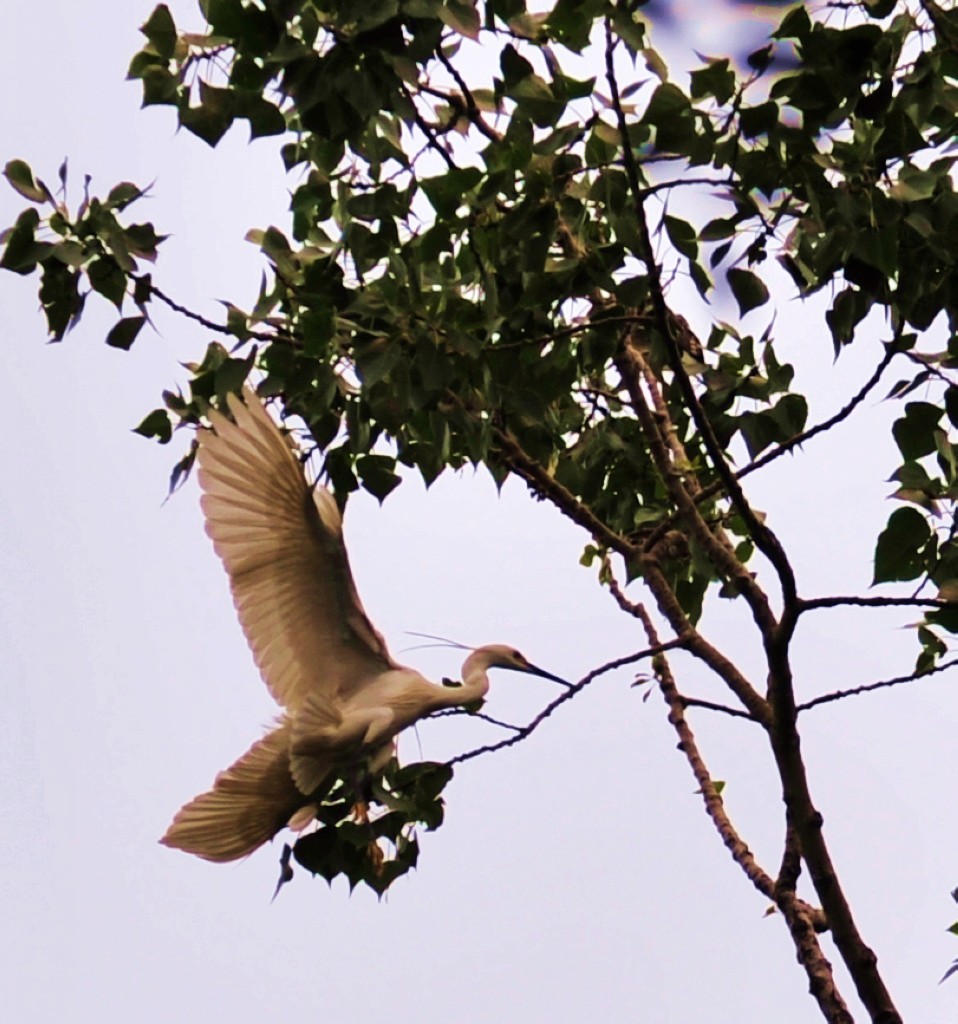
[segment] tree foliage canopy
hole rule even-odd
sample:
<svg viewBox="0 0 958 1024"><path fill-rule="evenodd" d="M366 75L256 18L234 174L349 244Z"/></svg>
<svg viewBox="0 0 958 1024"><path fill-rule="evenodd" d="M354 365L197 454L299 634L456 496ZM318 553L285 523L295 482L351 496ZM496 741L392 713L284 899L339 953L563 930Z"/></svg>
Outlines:
<svg viewBox="0 0 958 1024"><path fill-rule="evenodd" d="M203 30L186 32L160 4L142 27L145 44L129 64L147 105L169 105L180 125L213 147L240 119L254 138L273 136L293 185L289 224L250 230L270 269L257 296L230 306L220 324L184 310L155 283L151 268L163 239L153 225L130 220L142 190L127 181L71 210L21 159L6 164L6 179L30 204L7 232L0 267L40 278L39 295L52 339L63 339L96 293L119 313L106 343L129 349L159 301L199 320L219 337L191 367L187 391L170 391L136 429L164 444L254 374L260 392L298 419L340 504L360 487L385 500L407 467L431 484L444 470L480 463L500 482L512 473L586 531L586 554L624 610L641 619L658 683L716 828L750 879L782 911L825 1019L851 1020L817 936L827 928L873 1021L900 1020L835 877L802 762L788 645L800 615L829 605L915 605L924 611L914 677L943 669L948 637L958 631L958 443L958 203L954 169L958 106L958 11L930 0L880 0L793 7L742 69L729 57L709 57L688 76L673 76L652 41L641 2L566 0L535 14L520 0L198 0ZM910 595L802 599L788 552L744 491L743 478L852 416L893 362L900 372L887 395L903 405L892 432L902 461L891 467L898 501L875 545L874 583L913 583ZM734 829L698 751L664 652L677 646L694 655L727 685L738 713L764 728L782 785L787 821L779 875L760 869ZM875 349L874 374L831 419L809 426L807 403L776 351L776 297L805 308L839 355L853 343ZM710 591L747 605L767 655L767 692L745 676L699 629L704 603ZM381 889L415 859L410 847L387 879L368 865L340 802L323 831L296 848L301 863L329 878L339 870ZM405 843L410 821L439 824L438 794L449 773L436 767L384 781L382 837ZM644 583L652 611L626 597L617 577ZM810 874L820 908L795 895L801 868ZM173 470L173 487L190 468L195 445ZM739 313L736 325L717 314L730 296Z"/></svg>

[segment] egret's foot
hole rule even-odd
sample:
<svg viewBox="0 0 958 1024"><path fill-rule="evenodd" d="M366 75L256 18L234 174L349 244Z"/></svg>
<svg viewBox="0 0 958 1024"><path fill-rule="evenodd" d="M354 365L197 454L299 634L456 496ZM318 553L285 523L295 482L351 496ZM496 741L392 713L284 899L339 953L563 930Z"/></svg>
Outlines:
<svg viewBox="0 0 958 1024"><path fill-rule="evenodd" d="M384 873L385 855L382 849L376 841L371 841L367 847L367 854L373 866L374 871L377 877L381 877Z"/></svg>

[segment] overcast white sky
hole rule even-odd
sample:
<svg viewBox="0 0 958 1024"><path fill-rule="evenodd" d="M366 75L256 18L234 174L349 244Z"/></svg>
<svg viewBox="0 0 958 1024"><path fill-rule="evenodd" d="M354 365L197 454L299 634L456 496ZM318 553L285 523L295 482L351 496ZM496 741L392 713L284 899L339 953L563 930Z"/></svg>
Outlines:
<svg viewBox="0 0 958 1024"><path fill-rule="evenodd" d="M278 847L231 866L212 865L156 845L174 811L249 745L274 712L233 616L224 574L202 531L194 481L164 504L167 474L187 439L161 449L129 432L207 343L205 332L157 312L160 335L145 331L129 355L106 349L101 340L112 321L93 301L81 327L60 346L45 346L34 281L0 274L0 653L0 907L0 975L5 1013L20 1023L223 1020L244 1024L283 1017L333 1022L386 1017L394 1024L618 1021L803 1024L819 1019L783 926L733 865L707 821L657 695L644 704L627 671L600 680L520 748L463 766L447 791L447 825L422 838L421 865L379 904L371 893L311 879L302 870L271 907ZM173 236L163 246L157 281L182 302L215 318L218 297L249 305L263 266L243 237L248 227L284 224L287 194L272 141L248 145L238 128L215 151L175 128L171 110L139 110L139 87L122 81L150 3L41 1L0 7L0 37L7 41L0 71L0 161L23 157L52 185L62 157L70 157L74 203L85 172L102 192L119 180L157 183L139 213ZM444 478L427 496L410 480L381 507L362 497L350 502L346 532L360 593L395 654L411 643L403 630L427 630L473 643L512 642L542 666L572 678L645 644L577 560L587 538L511 482L499 498L486 476ZM958 698L947 676L917 686L811 712L804 724L811 779L842 877L906 1019L932 1024L954 1021L958 981L936 986L958 945L944 930L958 914L947 894L958 882L953 787ZM897 465L886 425L894 409L872 404L857 421L754 479L753 494L793 552L805 595L867 589L874 536L888 513L886 477ZM915 654L907 616L852 612L803 623L796 663L801 697L908 671ZM763 745L746 724L697 714L692 719L715 777L728 780L727 806L747 841L770 868L779 861L780 805ZM792 303L781 317L783 346L813 393L813 420L831 413L878 359L875 349L849 352L834 369L826 332ZM509 675L495 680L489 710L522 721L553 695L549 683ZM423 756L442 759L489 735L480 724L443 720L419 731ZM750 669L759 663L745 618L720 606L711 610L708 630ZM422 650L406 658L434 677L458 672L455 652ZM719 696L700 669L676 658L678 681L691 694ZM25 202L5 187L0 189L0 226L10 224ZM402 743L406 760L420 756L412 735ZM170 4L185 25L194 4Z"/></svg>

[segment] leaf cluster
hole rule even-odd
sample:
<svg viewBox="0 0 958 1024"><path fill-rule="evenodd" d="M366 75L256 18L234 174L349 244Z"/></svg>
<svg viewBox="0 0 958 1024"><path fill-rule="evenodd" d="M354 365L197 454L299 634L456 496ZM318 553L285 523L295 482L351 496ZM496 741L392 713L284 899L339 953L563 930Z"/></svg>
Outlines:
<svg viewBox="0 0 958 1024"><path fill-rule="evenodd" d="M283 166L297 175L288 225L249 231L272 271L249 310L230 304L219 332L233 340L232 352L218 341L193 365L189 396L171 393L136 429L165 443L178 422L195 423L254 369L263 374L262 394L282 395L287 412L301 416L341 503L359 486L384 500L408 466L430 483L448 468L483 463L499 482L516 470L502 450L504 435L619 537L635 536L676 513L614 362L624 338L639 346L655 375L700 487L719 485L669 348L687 341L684 374L700 383L702 407L726 459L753 459L802 436L808 406L776 352L772 316L757 340L711 313L714 297L728 291L744 319L768 310L775 267L787 270L802 297L830 290L827 324L837 354L875 308L885 311L897 339L926 329L944 313L951 334L956 330L958 209L951 152L958 96L952 14L930 21L920 4L864 4L841 24L813 20L803 6L787 13L772 40L795 51L798 66L777 71L773 47L755 51L743 72L727 57L709 58L682 88L653 47L640 9L590 0L532 14L521 1L488 5L485 21L471 0L386 0L360 5L333 0L202 0L203 32L182 31L161 3L141 28L146 42L130 63L130 77L142 83L144 104L170 105L180 125L214 146L239 118L248 121L252 137L278 135ZM33 204L6 233L2 267L24 275L41 270L40 294L52 337L59 339L79 317L90 290L121 307L131 297L138 315L121 317L106 340L129 348L143 326L154 286L135 261L154 258L160 238L150 224L121 225L118 214L142 193L126 182L102 201L86 198L73 219L22 161L10 162L6 178ZM899 434L934 438L943 473L930 477L909 446L896 495L934 514L953 500L951 444L906 411ZM902 515L876 554L876 582L943 575L941 549L913 530L889 563L889 536L901 540ZM694 319L705 346L684 318L656 307L669 279L686 278L702 300ZM695 617L706 590L722 576L694 557L685 571L684 609ZM605 32L605 75L580 80L564 70L572 56L591 52ZM935 375L949 390L950 352L898 386L897 399ZM711 216L689 216L685 192L707 192ZM467 59L477 41L483 45L481 68ZM722 519L732 510L721 499L709 514ZM174 483L190 468L189 454L174 470Z"/></svg>
<svg viewBox="0 0 958 1024"><path fill-rule="evenodd" d="M928 0L863 0L812 13L795 5L743 69L727 56L703 58L687 79L676 79L655 47L641 4L566 0L534 13L520 0L198 0L203 31L184 31L161 3L142 27L145 43L129 64L147 105L168 105L179 125L214 147L239 119L254 137L274 137L282 168L293 180L288 222L249 230L268 270L258 294L227 306L223 323L206 322L166 297L136 262L153 259L161 238L150 224L124 225L119 214L143 192L123 183L101 200L86 197L73 216L21 160L7 164L6 179L32 204L3 236L2 269L40 276L40 294L52 337L63 338L91 292L138 309L109 332L108 343L129 348L156 298L217 333L181 390L170 390L136 430L166 443L178 424L194 425L249 378L302 423L319 471L342 504L360 487L384 500L410 470L430 484L446 470L481 464L500 482L514 474L590 534L586 560L621 554L628 579L644 578L675 635L691 636L710 595L747 602L779 679L788 679L783 652L800 608L793 571L771 527L744 495L739 480L853 414L892 358L910 368L886 396L903 405L892 434L902 460L892 474L897 505L876 543L874 583L932 582L945 603L958 598L958 380L958 218L954 140L958 135L958 14ZM848 346L884 342L877 376L840 413L814 428L776 334L777 298L786 291L802 316L826 306L821 339L839 357ZM394 776L380 823L354 828L339 801L326 828L296 845L296 857L313 872L377 885L365 852L370 836L396 844L387 874L409 869L417 849L407 827L432 811ZM935 668L958 626L955 610L939 603L919 626L919 671ZM787 609L778 625L750 561L758 550L772 568ZM724 678L758 720L764 707L730 670ZM948 336L940 352L920 348L931 332ZM174 468L173 486L191 467L191 451Z"/></svg>
<svg viewBox="0 0 958 1024"><path fill-rule="evenodd" d="M292 854L302 867L330 883L340 875L346 877L351 891L360 882L382 895L394 881L416 866L419 849L416 833L417 825L431 831L442 825L444 809L441 793L452 777L452 769L442 763L422 762L401 768L394 759L379 777L366 780L372 798L369 805L380 810L365 815L369 820L357 820L355 807L368 796L356 793L352 785L343 778L337 779L317 809L319 828L301 835L292 847Z"/></svg>

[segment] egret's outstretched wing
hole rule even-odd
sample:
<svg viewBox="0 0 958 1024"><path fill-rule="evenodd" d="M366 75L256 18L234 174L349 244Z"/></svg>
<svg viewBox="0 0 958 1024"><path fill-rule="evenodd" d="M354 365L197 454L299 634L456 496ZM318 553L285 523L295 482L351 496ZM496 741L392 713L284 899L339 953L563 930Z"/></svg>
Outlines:
<svg viewBox="0 0 958 1024"><path fill-rule="evenodd" d="M198 460L206 529L228 573L238 616L263 678L277 701L294 712L311 692L318 691L334 700L344 700L384 670L394 667L383 640L367 618L355 590L342 537L341 519L335 501L325 489L309 487L297 458L255 395L247 388L245 405L233 394L227 398L235 423L215 411L209 412L213 429L200 432Z"/></svg>

